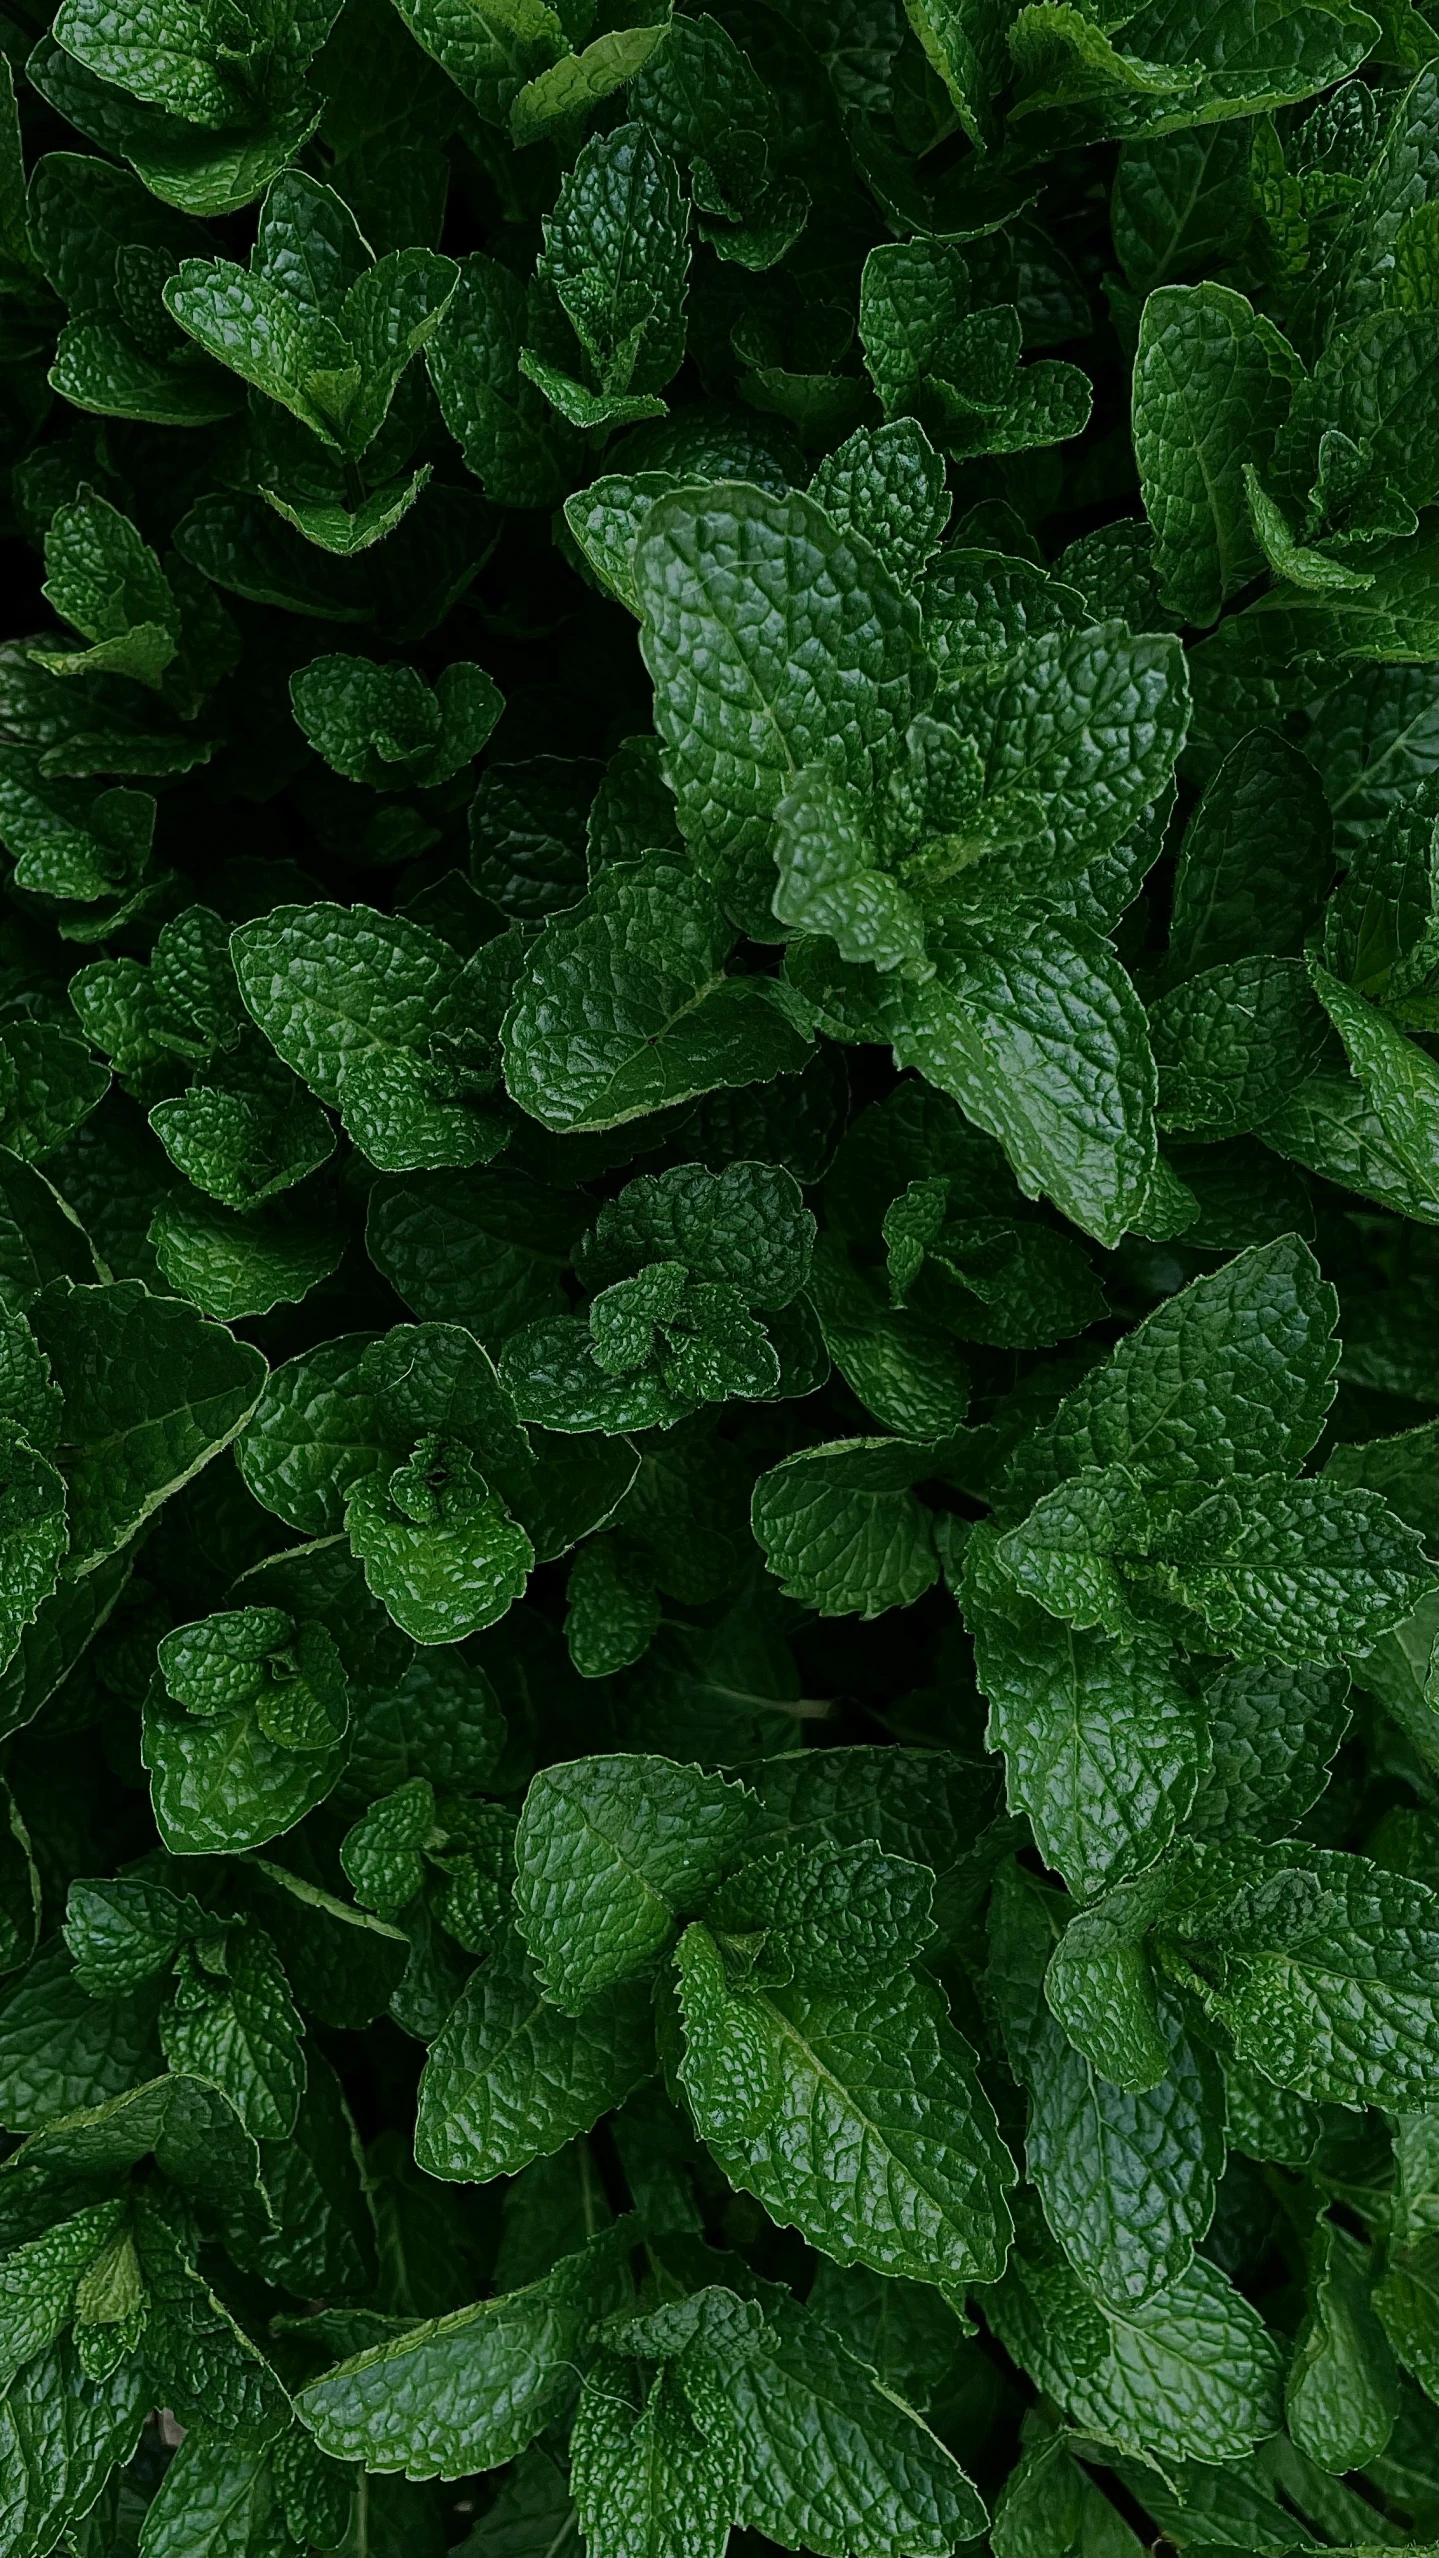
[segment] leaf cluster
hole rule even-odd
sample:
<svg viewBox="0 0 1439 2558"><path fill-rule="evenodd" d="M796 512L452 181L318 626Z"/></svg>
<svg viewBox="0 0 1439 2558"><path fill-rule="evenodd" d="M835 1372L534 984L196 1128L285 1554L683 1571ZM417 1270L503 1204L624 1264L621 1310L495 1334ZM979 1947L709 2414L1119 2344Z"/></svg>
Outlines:
<svg viewBox="0 0 1439 2558"><path fill-rule="evenodd" d="M0 2550L20 2558L1141 2558L1352 2558L1436 2548L1439 2291L1439 1364L1439 1039L1435 8L1419 0L131 0L22 0L0 51L0 2387Z"/></svg>

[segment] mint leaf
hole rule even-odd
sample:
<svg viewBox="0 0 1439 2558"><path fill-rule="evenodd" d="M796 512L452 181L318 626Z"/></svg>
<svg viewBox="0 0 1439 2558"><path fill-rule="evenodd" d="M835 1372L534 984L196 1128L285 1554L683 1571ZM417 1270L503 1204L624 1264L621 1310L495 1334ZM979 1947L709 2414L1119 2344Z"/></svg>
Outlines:
<svg viewBox="0 0 1439 2558"><path fill-rule="evenodd" d="M1221 2462L1240 2459L1280 2423L1280 2359L1277 2347L1256 2313L1206 2258L1195 2258L1188 2271L1146 2307L1122 2311L1099 2307L1064 2263L1020 2257L993 2300L996 2325L1008 2348L1088 2433L1143 2455Z"/></svg>
<svg viewBox="0 0 1439 2558"><path fill-rule="evenodd" d="M1307 1247L1295 1236L1241 1254L1162 1305L1042 1423L1014 1460L1007 1492L1018 1504L1029 1490L1091 1464L1131 1464L1155 1480L1220 1482L1298 1466L1318 1435L1331 1400L1338 1353L1331 1334L1337 1307Z"/></svg>
<svg viewBox="0 0 1439 2558"><path fill-rule="evenodd" d="M480 667L461 662L446 668L433 689L408 666L379 667L362 658L335 656L315 659L292 680L292 698L300 724L327 762L347 779L383 789L436 786L447 781L473 759L491 731L502 707L496 688Z"/></svg>
<svg viewBox="0 0 1439 2558"><path fill-rule="evenodd" d="M1189 2041L1172 2006L1160 2010L1160 2033L1168 2048L1168 2069L1156 2088L1132 2094L1114 2086L1068 2040L1044 2000L1043 1978L1066 1913L1058 1896L1040 1891L1012 1867L1000 1878L990 1917L990 1983L1014 2070L1028 2092L1027 2162L1051 2228L1075 2271L1100 2302L1120 2309L1162 2295L1193 2261L1195 2245L1208 2230L1224 2156L1224 2090L1215 2062L1202 2044Z"/></svg>
<svg viewBox="0 0 1439 2558"><path fill-rule="evenodd" d="M527 322L525 288L509 269L478 253L460 262L455 290L427 345L426 363L445 422L461 446L469 468L496 503L526 507L552 504L563 494L578 439L519 368ZM470 42L472 21L467 14L459 39Z"/></svg>
<svg viewBox="0 0 1439 2558"><path fill-rule="evenodd" d="M421 2083L416 2130L416 2157L430 2175L475 2181L516 2172L532 2159L549 2156L641 2085L654 2069L649 1983L629 1978L600 1993L573 2019L544 1997L519 1937L501 1936L494 1958L467 1986L431 2048Z"/></svg>
<svg viewBox="0 0 1439 2558"><path fill-rule="evenodd" d="M1161 1124L1215 1140L1261 1126L1281 1112L1322 1058L1328 1038L1323 1012L1315 999L1302 961L1260 954L1194 975L1155 1006L1150 1020L1158 1073Z"/></svg>
<svg viewBox="0 0 1439 2558"><path fill-rule="evenodd" d="M901 1440L857 1439L797 1453L761 1478L753 1494L752 1525L770 1568L787 1591L825 1615L856 1613L869 1617L911 1602L931 1586L939 1573L928 1514L910 1490L935 1464L931 1448Z"/></svg>
<svg viewBox="0 0 1439 2558"><path fill-rule="evenodd" d="M579 1761L540 1773L528 1791L516 1844L515 1915L549 1997L577 2016L597 1992L649 1968L670 1942L682 1917L703 1907L715 1883L739 1852L750 1820L751 1800L743 1788L664 1759L623 1756Z"/></svg>
<svg viewBox="0 0 1439 2558"><path fill-rule="evenodd" d="M906 418L876 430L861 429L819 464L808 490L839 530L856 532L871 543L894 575L914 579L940 545L950 511L942 462L916 420Z"/></svg>
<svg viewBox="0 0 1439 2558"><path fill-rule="evenodd" d="M803 1015L773 978L725 975L736 936L713 889L669 855L606 868L581 904L551 922L527 959L503 1030L506 1088L519 1107L556 1131L604 1129L719 1087L747 1084L802 1067L809 1036Z"/></svg>
<svg viewBox="0 0 1439 2558"><path fill-rule="evenodd" d="M775 2219L793 2224L840 2263L863 2261L886 2273L962 2286L1001 2262L1010 2228L1005 2192L1014 2175L988 2105L973 2075L970 2048L948 2021L938 1991L909 1977L860 1996L788 1986L757 1989L727 1982L724 1955L708 1927L687 1929L676 1956L686 2037L680 2073L697 2126L731 2180L753 2192ZM897 2056L904 2054L906 2095L898 2108L890 2091ZM838 2175L816 2160L849 2162Z"/></svg>
<svg viewBox="0 0 1439 2558"><path fill-rule="evenodd" d="M1301 371L1298 357L1276 328L1239 293L1221 285L1163 286L1144 305L1134 379L1133 438L1166 601L1193 623L1212 623L1222 603L1260 569L1264 560L1250 526L1242 469L1244 462L1266 467Z"/></svg>
<svg viewBox="0 0 1439 2558"><path fill-rule="evenodd" d="M522 2450L560 2411L573 2384L572 2359L590 2325L614 2297L616 2255L612 2242L603 2238L578 2255L567 2256L536 2283L425 2323L343 2361L297 2395L301 2415L323 2449L336 2459L360 2460L418 2476L461 2475L477 2466L494 2466ZM478 2400L472 2384L481 2371L487 2383Z"/></svg>
<svg viewBox="0 0 1439 2558"><path fill-rule="evenodd" d="M912 709L921 707L928 687L917 654L918 614L861 537L840 531L814 502L795 493L782 500L743 485L722 485L702 492L678 491L653 508L635 548L633 574L644 621L642 647L655 684L655 722L667 748L682 830L696 864L744 920L768 932L767 824L793 776L817 755L832 757L838 777L867 792L881 776ZM842 699L848 714L836 748L835 716ZM808 635L803 657L796 646L801 629Z"/></svg>
<svg viewBox="0 0 1439 2558"><path fill-rule="evenodd" d="M1082 927L1023 913L1004 931L966 924L949 930L937 954L937 973L927 984L898 992L884 1007L897 1057L958 1100L971 1120L999 1139L1027 1196L1045 1191L1083 1228L1112 1245L1138 1215L1153 1173L1155 1070L1137 996L1109 946ZM1078 1074L1071 1025L1084 1020L1087 1071Z"/></svg>
<svg viewBox="0 0 1439 2558"><path fill-rule="evenodd" d="M963 1606L975 1642L976 1674L990 1707L989 1738L1004 1754L1010 1808L1027 1812L1044 1856L1079 1896L1088 1898L1108 1881L1148 1866L1169 1841L1194 1799L1201 1763L1200 1723L1175 1649L1160 1631L1134 1622L1119 1639L1058 1622L1006 1578L1001 1557L982 1531L970 1538L964 1562Z"/></svg>
<svg viewBox="0 0 1439 2558"><path fill-rule="evenodd" d="M1179 1943L1225 1942L1237 1922L1248 1934L1228 1985L1207 1995L1214 2014L1232 2033L1241 2059L1252 2059L1274 2080L1303 2094L1349 2101L1359 2084L1386 2089L1389 2102L1402 2110L1419 2084L1438 2026L1424 1962L1436 1907L1428 1887L1334 1850L1314 1850L1307 1870L1299 1869L1290 1842L1260 1848L1196 1843L1189 1851L1175 1926Z"/></svg>
<svg viewBox="0 0 1439 2558"><path fill-rule="evenodd" d="M484 993L451 949L422 927L372 910L322 906L282 908L235 933L232 949L240 990L252 1015L284 1063L341 1117L379 1169L393 1171L488 1160L504 1144L504 1130L481 1099L498 1080L488 1058L496 1025L486 1020Z"/></svg>
<svg viewBox="0 0 1439 2558"><path fill-rule="evenodd" d="M1388 2441L1397 2411L1398 2381L1384 2331L1372 2305L1373 2270L1360 2243L1325 2216L1315 2226L1311 2254L1311 2307L1299 2337L1286 2388L1286 2420L1293 2440L1324 2469L1335 2472L1360 2466Z"/></svg>
<svg viewBox="0 0 1439 2558"><path fill-rule="evenodd" d="M245 1929L232 1936L198 1939L181 1954L175 1991L161 2019L161 2040L173 2069L212 2080L229 2096L241 2121L257 2138L283 2138L293 2130L305 2079L301 2028L276 1954L261 1930Z"/></svg>
<svg viewBox="0 0 1439 2558"><path fill-rule="evenodd" d="M33 1309L35 1329L66 1401L65 1436L58 1452L67 1483L72 1571L92 1571L238 1433L254 1408L265 1373L261 1354L176 1299L153 1297L136 1280L89 1288L61 1280L53 1283Z"/></svg>

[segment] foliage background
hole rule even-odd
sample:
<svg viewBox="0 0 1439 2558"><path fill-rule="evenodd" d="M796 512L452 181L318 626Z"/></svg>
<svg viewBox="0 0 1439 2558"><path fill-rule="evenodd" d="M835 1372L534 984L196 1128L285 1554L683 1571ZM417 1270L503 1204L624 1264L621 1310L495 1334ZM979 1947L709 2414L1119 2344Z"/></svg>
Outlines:
<svg viewBox="0 0 1439 2558"><path fill-rule="evenodd" d="M1433 2545L1435 2360L1435 1217L1434 28L1410 0L1153 7L735 0L667 22L647 0L383 0L17 5L3 21L18 107L0 146L0 384L7 640L0 652L0 1630L0 1960L0 2544L29 2558L392 2558L992 2550L1002 2558Z"/></svg>

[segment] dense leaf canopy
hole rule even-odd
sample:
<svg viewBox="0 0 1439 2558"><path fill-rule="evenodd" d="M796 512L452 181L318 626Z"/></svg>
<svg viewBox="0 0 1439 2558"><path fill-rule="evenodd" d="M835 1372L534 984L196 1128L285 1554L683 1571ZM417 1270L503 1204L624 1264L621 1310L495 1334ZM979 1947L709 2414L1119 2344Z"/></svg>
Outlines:
<svg viewBox="0 0 1439 2558"><path fill-rule="evenodd" d="M1439 1669L1439 919L1435 913L1436 7L1422 0L59 0L11 0L0 67L0 2549L5 2558L1117 2558L1434 2552L1439 2329Z"/></svg>

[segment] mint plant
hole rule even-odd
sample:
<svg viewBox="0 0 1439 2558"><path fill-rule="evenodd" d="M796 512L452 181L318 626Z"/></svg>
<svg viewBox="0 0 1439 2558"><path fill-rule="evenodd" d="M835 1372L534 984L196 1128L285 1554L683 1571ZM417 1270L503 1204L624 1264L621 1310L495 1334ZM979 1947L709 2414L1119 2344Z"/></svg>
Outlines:
<svg viewBox="0 0 1439 2558"><path fill-rule="evenodd" d="M642 0L16 0L0 80L0 895L0 2550L17 2558L849 2558L1432 2557L1439 2532L1439 1368L1439 974L1435 26L1433 0L1142 5Z"/></svg>

